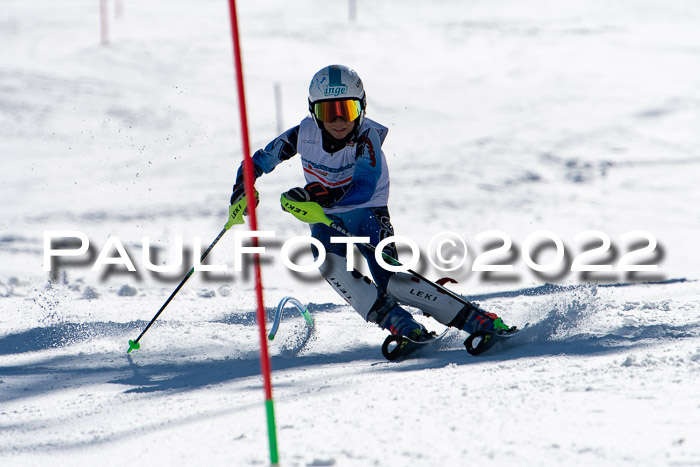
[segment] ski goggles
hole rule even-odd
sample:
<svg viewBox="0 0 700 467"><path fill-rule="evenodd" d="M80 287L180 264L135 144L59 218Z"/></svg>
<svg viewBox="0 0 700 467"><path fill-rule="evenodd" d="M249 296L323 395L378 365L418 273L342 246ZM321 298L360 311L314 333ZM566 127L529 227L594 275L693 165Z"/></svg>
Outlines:
<svg viewBox="0 0 700 467"><path fill-rule="evenodd" d="M349 123L355 120L361 115L362 109L362 105L360 101L355 99L342 100L322 101L314 103L312 109L313 113L317 119L325 123L331 123L335 118L340 117Z"/></svg>

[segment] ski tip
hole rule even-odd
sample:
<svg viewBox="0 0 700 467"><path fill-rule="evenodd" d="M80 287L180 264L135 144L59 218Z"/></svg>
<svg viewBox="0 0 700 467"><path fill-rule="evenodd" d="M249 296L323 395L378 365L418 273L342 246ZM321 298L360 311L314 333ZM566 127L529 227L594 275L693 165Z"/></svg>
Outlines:
<svg viewBox="0 0 700 467"><path fill-rule="evenodd" d="M132 340L129 340L129 348L126 353L130 353L132 350L136 350L140 348L140 343Z"/></svg>
<svg viewBox="0 0 700 467"><path fill-rule="evenodd" d="M392 361L396 360L408 354L410 350L414 350L415 345L409 340L401 336L391 334L386 337L381 349L382 354L387 360Z"/></svg>

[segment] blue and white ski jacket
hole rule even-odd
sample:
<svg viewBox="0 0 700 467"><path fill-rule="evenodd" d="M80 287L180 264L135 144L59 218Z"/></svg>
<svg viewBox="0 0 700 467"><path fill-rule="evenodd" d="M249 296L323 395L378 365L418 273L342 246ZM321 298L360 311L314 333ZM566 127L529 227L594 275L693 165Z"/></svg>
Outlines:
<svg viewBox="0 0 700 467"><path fill-rule="evenodd" d="M340 213L363 207L378 207L387 205L389 193L389 175L385 157L381 147L388 132L387 128L365 117L357 132L357 137L352 139L341 149L331 154L323 149L322 133L311 117L307 117L300 124L288 130L253 155L253 159L256 179L264 173L271 173L277 165L297 154L301 155L301 161L304 174L307 183L319 182L338 195L335 203L323 209L327 213ZM242 166L238 172L237 181L242 180Z"/></svg>

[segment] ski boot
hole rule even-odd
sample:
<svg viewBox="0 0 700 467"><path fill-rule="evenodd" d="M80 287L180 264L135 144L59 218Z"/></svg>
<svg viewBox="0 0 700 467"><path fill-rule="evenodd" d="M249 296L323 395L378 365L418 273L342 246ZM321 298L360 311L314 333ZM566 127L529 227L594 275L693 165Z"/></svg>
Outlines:
<svg viewBox="0 0 700 467"><path fill-rule="evenodd" d="M506 325L495 313L485 312L482 311L482 313L475 316L474 320L475 322L472 332L483 331L489 332L495 334L503 334L515 330L515 326L511 327Z"/></svg>
<svg viewBox="0 0 700 467"><path fill-rule="evenodd" d="M380 325L383 329L387 329L394 335L401 336L418 342L432 338L434 334L429 332L421 323L417 322L409 312L397 305L388 313Z"/></svg>
<svg viewBox="0 0 700 467"><path fill-rule="evenodd" d="M464 324L461 328L470 334L464 343L466 350L473 355L477 355L491 348L500 338L516 331L518 327L506 325L495 313L485 312L473 304L469 310L463 310L465 314Z"/></svg>
<svg viewBox="0 0 700 467"><path fill-rule="evenodd" d="M410 313L397 305L387 315L381 325L384 329L388 329L392 334L387 336L382 346L382 354L388 360L392 361L406 356L414 352L420 348L437 340L443 336L439 336L434 332L429 332L423 325L416 321Z"/></svg>

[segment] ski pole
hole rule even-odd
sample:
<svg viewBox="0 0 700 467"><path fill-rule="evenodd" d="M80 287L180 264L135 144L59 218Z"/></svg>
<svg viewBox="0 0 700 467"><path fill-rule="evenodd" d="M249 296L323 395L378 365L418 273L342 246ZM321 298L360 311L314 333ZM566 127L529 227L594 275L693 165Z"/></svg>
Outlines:
<svg viewBox="0 0 700 467"><path fill-rule="evenodd" d="M284 209L298 219L310 224L322 223L333 229L337 232L348 237L357 237L330 219L323 211L322 207L317 203L309 201L294 201L289 199L282 193L281 200L281 204ZM406 272L423 281L468 307L471 310L482 315L486 313L477 306L461 297L443 286L428 279L416 271L407 268ZM393 266L403 267L402 263L382 251L381 254L384 259ZM372 243L359 243L376 253L377 249Z"/></svg>
<svg viewBox="0 0 700 467"><path fill-rule="evenodd" d="M200 258L200 263L205 259L210 252L227 231L234 225L244 223L243 217L247 203L245 196L241 201L229 207L229 219L224 227L215 239L203 253ZM194 273L194 266L193 266L158 311L141 333L135 340L129 340L129 347L127 353L140 348L140 340L155 322L174 297ZM257 191L256 196L257 199Z"/></svg>

